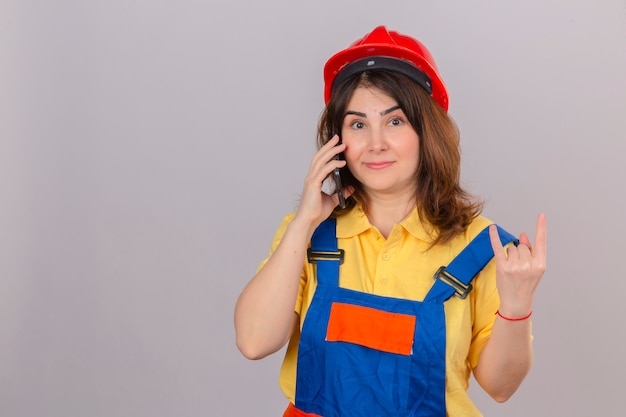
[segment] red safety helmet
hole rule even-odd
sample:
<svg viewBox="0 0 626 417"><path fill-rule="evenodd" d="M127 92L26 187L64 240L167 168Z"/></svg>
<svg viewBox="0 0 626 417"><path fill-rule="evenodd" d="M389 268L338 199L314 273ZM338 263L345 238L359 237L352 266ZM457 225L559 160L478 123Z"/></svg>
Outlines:
<svg viewBox="0 0 626 417"><path fill-rule="evenodd" d="M355 42L347 48L333 55L325 64L324 73L325 89L324 93L325 103L329 101L332 93L334 84L338 85L350 76L368 70L387 70L401 73L409 77L423 87L446 112L448 108L448 96L446 88L439 74L434 60L428 49L420 42L413 38L406 36L394 31L388 31L385 26L378 26L369 34Z"/></svg>

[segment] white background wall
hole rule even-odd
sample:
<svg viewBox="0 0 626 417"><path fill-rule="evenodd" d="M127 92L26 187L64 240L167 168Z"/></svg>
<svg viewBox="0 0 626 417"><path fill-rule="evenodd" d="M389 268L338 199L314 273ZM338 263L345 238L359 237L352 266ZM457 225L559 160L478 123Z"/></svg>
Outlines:
<svg viewBox="0 0 626 417"><path fill-rule="evenodd" d="M462 131L464 185L487 199L485 214L515 233L533 232L537 212L546 211L549 223L549 266L536 298L534 321L536 365L515 398L498 406L473 386L474 398L487 416L623 416L626 269L624 261L625 220L626 8L625 0L433 1L312 1L74 0L0 0L0 416L280 416L286 404L276 384L281 353L259 362L246 361L235 348L232 317L235 298L267 253L271 237L282 216L295 208L314 145L315 128L322 105L322 66L329 56L380 24L420 38L432 50L450 92L450 112Z"/></svg>

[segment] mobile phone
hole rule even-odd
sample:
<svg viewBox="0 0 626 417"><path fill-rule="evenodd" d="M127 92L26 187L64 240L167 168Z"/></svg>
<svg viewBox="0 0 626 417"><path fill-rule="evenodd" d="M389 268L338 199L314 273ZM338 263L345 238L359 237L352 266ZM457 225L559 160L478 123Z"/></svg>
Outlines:
<svg viewBox="0 0 626 417"><path fill-rule="evenodd" d="M341 179L340 172L338 168L337 167L334 171L334 179L336 186L336 190L338 195L339 201L339 205L343 210L346 206L346 202L343 193L343 191Z"/></svg>
<svg viewBox="0 0 626 417"><path fill-rule="evenodd" d="M333 172L333 176L336 186L336 191L338 195L339 205L343 210L346 206L346 202L343 194L343 190L340 172L340 168L336 168ZM334 158L338 160L344 159L340 155L336 155ZM340 137L338 144L341 144L341 139Z"/></svg>

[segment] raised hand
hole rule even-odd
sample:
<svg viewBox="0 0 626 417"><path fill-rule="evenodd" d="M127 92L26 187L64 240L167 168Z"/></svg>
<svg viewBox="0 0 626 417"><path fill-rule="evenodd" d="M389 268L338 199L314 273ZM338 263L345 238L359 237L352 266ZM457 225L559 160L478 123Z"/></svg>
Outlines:
<svg viewBox="0 0 626 417"><path fill-rule="evenodd" d="M505 250L500 241L496 227L492 225L489 230L491 243L496 263L496 278L498 291L500 298L500 307L499 311L504 317L515 318L526 317L531 313L535 291L546 269L546 217L543 213L538 216L536 228L535 243L531 245L529 238L524 232L519 236L519 246L509 245Z"/></svg>
<svg viewBox="0 0 626 417"><path fill-rule="evenodd" d="M306 219L316 226L328 217L332 211L339 203L338 194L328 195L322 191L322 186L325 179L337 168L343 168L346 164L345 160L334 159L336 156L345 150L345 144L339 144L339 138L336 134L314 155L307 175L304 182L304 186L300 205L296 217ZM344 197L348 197L354 190L350 187L344 188Z"/></svg>

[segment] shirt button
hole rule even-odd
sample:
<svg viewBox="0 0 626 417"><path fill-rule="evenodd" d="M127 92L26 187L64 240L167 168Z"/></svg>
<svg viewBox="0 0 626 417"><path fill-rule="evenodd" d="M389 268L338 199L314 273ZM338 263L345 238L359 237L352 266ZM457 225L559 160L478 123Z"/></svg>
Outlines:
<svg viewBox="0 0 626 417"><path fill-rule="evenodd" d="M384 276L382 277L381 277L380 281L384 284L385 284L389 281L388 277Z"/></svg>
<svg viewBox="0 0 626 417"><path fill-rule="evenodd" d="M382 257L382 259L386 261L390 259L390 254L387 252L385 252Z"/></svg>

